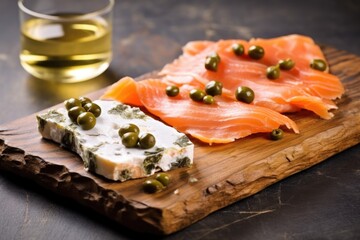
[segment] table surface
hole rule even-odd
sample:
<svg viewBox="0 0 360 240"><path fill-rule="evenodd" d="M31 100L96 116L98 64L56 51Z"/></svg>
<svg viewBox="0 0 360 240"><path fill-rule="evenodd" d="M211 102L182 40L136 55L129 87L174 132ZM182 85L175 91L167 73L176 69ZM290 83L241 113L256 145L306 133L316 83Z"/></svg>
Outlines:
<svg viewBox="0 0 360 240"><path fill-rule="evenodd" d="M213 40L231 38L272 37L296 33L312 36L318 43L360 55L360 2L356 0L320 1L262 1L258 0L246 1L217 0L213 1L168 1L164 0L142 1L121 0L116 2L114 15L113 60L108 70L99 77L82 83L70 84L62 84L43 81L30 76L21 67L18 59L19 45L19 20L16 0L1 0L0 5L0 124L25 116L56 104L67 98L85 94L107 86L122 77L128 75L134 77L158 69L181 53L181 48L187 41L204 39ZM357 145L309 169L288 178L269 187L257 194L218 211L185 229L164 238L169 239L320 239L360 239L360 145ZM129 239L150 238L123 228L110 220L68 199L60 197L37 186L33 183L5 172L0 171L0 227L1 239Z"/></svg>

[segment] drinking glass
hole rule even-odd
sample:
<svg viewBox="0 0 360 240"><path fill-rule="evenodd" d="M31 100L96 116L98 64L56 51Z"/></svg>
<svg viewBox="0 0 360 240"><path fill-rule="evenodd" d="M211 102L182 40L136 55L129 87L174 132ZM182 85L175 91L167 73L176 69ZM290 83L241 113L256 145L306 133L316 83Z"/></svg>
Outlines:
<svg viewBox="0 0 360 240"><path fill-rule="evenodd" d="M77 82L82 81L96 77L107 69L111 61L112 55L112 14L115 0L19 0L18 4L20 11L21 42L20 57L21 64L26 71L37 78L53 81L62 82Z"/></svg>

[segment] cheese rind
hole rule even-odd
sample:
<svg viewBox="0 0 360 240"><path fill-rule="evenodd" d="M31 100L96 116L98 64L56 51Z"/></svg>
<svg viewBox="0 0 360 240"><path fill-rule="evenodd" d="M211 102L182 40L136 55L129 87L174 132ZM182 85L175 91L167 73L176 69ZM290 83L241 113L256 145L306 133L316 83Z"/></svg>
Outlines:
<svg viewBox="0 0 360 240"><path fill-rule="evenodd" d="M85 169L103 176L109 179L124 181L131 179L149 176L160 170L165 171L176 168L190 166L193 162L193 156L194 146L186 135L154 119L142 112L139 108L135 108L115 101L108 101L98 100L94 102L100 106L102 110L101 116L97 118L97 122L94 128L89 130L83 130L69 119L65 108L50 111L37 115L38 125L39 131L44 138L52 140L79 154L83 161ZM149 149L133 148L126 148L121 142L118 131L121 126L128 123L136 124L139 128L141 133L150 133L154 135L156 139L156 143L154 147Z"/></svg>

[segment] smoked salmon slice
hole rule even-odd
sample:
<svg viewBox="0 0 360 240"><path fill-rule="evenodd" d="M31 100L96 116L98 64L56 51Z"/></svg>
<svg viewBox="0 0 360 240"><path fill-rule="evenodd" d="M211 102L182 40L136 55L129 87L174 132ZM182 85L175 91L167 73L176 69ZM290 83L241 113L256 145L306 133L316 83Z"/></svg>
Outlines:
<svg viewBox="0 0 360 240"><path fill-rule="evenodd" d="M291 35L289 36L266 40L264 39L253 39L248 42L241 40L221 40L218 42L203 42L197 41L188 43L183 49L184 54L163 68L159 73L168 81L174 84L182 83L205 86L209 81L214 80L220 81L229 92L233 93L238 86L247 86L253 89L256 94L253 104L268 107L279 112L293 112L303 108L312 111L324 119L329 119L334 115L328 111L337 107L335 104L329 100L338 98L343 94L344 90L340 80L335 76L326 72L318 71L308 67L312 59L325 59L319 47L308 37L297 35ZM233 43L241 43L246 50L252 45L257 45L262 46L265 50L265 56L259 60L255 60L251 59L246 55L240 57L235 55L232 50ZM289 71L282 71L279 79L273 80L269 80L266 76L266 67L278 64L278 60L290 58L296 62L295 67ZM221 58L221 61L216 72L208 70L204 68L204 58L214 52L218 53ZM302 103L299 99L303 99L307 104ZM229 96L234 98L233 94Z"/></svg>
<svg viewBox="0 0 360 240"><path fill-rule="evenodd" d="M209 144L216 143L227 143L250 135L256 133L269 132L284 125L298 133L299 131L294 121L283 115L270 109L247 104L222 97L216 97L216 103L210 106L205 104L189 100L189 92L193 87L189 85L182 85L178 96L171 98L164 94L168 84L160 79L149 79L137 82L128 77L119 80L124 82L116 86L131 86L130 81L136 85L136 90L142 104L150 112L155 115L160 117L166 123L174 127L179 131L189 134L198 139ZM125 95L118 94L116 100L129 104L133 101ZM102 98L109 98L110 94L106 93Z"/></svg>
<svg viewBox="0 0 360 240"><path fill-rule="evenodd" d="M238 39L214 41L192 41L184 46L182 55L164 67L155 78L150 78L137 82L129 77L123 78L109 88L101 98L116 100L127 104L144 107L150 112L178 130L209 144L216 143L227 143L256 133L269 132L284 125L296 133L300 132L296 123L282 113L299 111L305 109L313 112L322 118L329 119L334 116L331 110L337 108L334 100L342 96L344 89L339 78L329 73L329 67L323 71L312 69L309 63L314 59L326 60L319 46L309 37L300 35L287 36L269 39L252 39L248 41ZM193 101L189 96L189 92L193 89L204 89L206 84L214 80L221 82L223 87L222 94L214 97L216 103L210 104ZM274 80L268 79L266 73L267 68L278 64L280 60L290 58L295 62L295 66L289 70L281 70L280 77ZM240 86L248 86L255 92L255 99L249 104L236 101L235 90ZM210 71L204 67L206 57L216 52L221 58L216 71ZM246 52L252 44L263 47L265 54L263 58L255 60L250 58ZM167 96L165 88L170 85L178 86L180 90L178 95L174 97ZM240 56L234 54L232 47L234 43L243 44L246 53Z"/></svg>

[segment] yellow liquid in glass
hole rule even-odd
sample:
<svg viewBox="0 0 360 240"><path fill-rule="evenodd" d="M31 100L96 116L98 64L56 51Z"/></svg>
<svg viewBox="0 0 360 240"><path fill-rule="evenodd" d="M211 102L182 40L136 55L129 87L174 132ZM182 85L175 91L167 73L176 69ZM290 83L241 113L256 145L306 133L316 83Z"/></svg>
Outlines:
<svg viewBox="0 0 360 240"><path fill-rule="evenodd" d="M31 74L38 78L55 81L64 82L76 82L92 78L100 74L108 68L111 60L111 30L109 25L102 19L77 21L76 23L70 22L59 22L40 19L30 19L23 24L21 38L21 48L20 58L22 66Z"/></svg>

